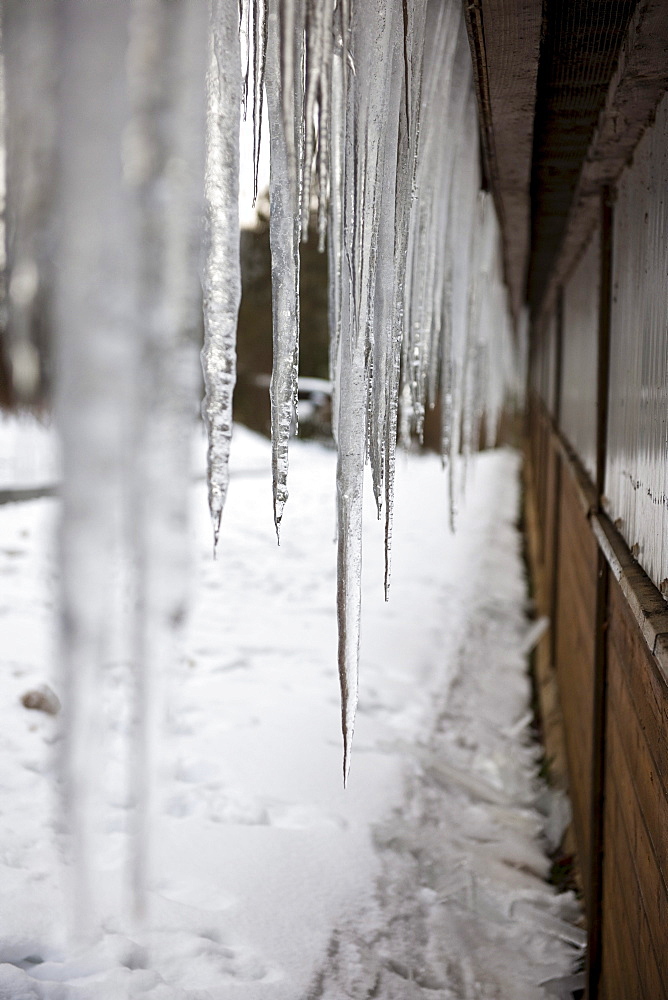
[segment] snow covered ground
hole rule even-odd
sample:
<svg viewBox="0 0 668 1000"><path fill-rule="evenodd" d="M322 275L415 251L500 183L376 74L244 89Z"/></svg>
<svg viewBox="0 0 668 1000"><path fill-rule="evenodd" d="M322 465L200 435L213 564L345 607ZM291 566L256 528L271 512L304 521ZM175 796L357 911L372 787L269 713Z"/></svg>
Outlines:
<svg viewBox="0 0 668 1000"><path fill-rule="evenodd" d="M101 908L99 934L78 948L66 942L67 911L53 799L59 716L24 707L24 694L47 683L58 694L53 665L57 570L53 537L58 500L45 498L0 506L0 1000L339 1000L343 998L482 1000L566 996L565 984L539 985L569 976L583 952L575 901L547 887L544 825L552 800L536 779L536 749L528 740L526 587L518 531L518 456L510 451L489 452L474 460L454 537L446 529L446 479L435 456L412 457L398 463L392 600L383 601L382 535L369 498L366 527L360 698L349 787L342 790L339 692L336 671L334 496L335 455L323 446L295 442L291 448L290 496L277 549L272 518L268 443L237 426L232 451L232 479L215 562L202 471L203 441L199 441L192 491L193 604L178 669L168 680L168 706L148 926L138 929L124 914L127 803L110 782L103 818L105 847L96 876ZM50 435L24 426L19 446L15 423L0 425L0 488L51 483L56 472ZM109 709L123 750L123 709L111 699ZM110 661L111 679L125 666Z"/></svg>

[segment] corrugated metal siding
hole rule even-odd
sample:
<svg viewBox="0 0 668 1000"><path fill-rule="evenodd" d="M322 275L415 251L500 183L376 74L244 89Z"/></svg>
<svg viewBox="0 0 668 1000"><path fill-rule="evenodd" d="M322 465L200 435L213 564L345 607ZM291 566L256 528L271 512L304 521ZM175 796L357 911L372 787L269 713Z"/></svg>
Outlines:
<svg viewBox="0 0 668 1000"><path fill-rule="evenodd" d="M561 397L561 429L593 480L596 476L597 380L600 267L600 234L597 230L564 289L563 304L563 327Z"/></svg>
<svg viewBox="0 0 668 1000"><path fill-rule="evenodd" d="M556 414L556 369L557 323L556 314L553 312L548 319L543 321L541 329L535 339L535 345L531 365L531 386L543 401L552 416Z"/></svg>
<svg viewBox="0 0 668 1000"><path fill-rule="evenodd" d="M606 509L652 581L666 593L668 573L668 506L667 485L668 457L668 97L664 96L654 125L647 131L636 151L632 165L625 172L620 183L614 216L613 253L613 300L611 325L608 435L605 483Z"/></svg>

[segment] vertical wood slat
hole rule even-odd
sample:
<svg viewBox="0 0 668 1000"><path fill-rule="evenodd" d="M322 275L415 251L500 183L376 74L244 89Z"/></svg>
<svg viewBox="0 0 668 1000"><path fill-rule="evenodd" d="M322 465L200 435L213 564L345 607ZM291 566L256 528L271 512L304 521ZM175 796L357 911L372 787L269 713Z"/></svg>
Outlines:
<svg viewBox="0 0 668 1000"><path fill-rule="evenodd" d="M650 922L643 906L634 865L634 852L624 822L617 790L613 788L610 792L606 817L606 840L609 845L605 869L604 892L605 899L604 924L605 935L603 939L602 958L606 965L617 965L616 976L610 977L605 1000L628 1000L629 996L643 1000L666 1000L666 994L658 958L652 940ZM599 989L596 996L603 1000Z"/></svg>
<svg viewBox="0 0 668 1000"><path fill-rule="evenodd" d="M525 500L524 508L528 558L537 615L549 617L551 626L554 620L551 604L553 585L550 566L544 566L544 556L548 556L554 565L554 552L544 553L545 525L546 515L554 520L555 503L552 504L553 515L541 509L536 478L539 457L544 453L541 442L544 418L543 404L534 392L530 392L527 419L526 455L527 459L524 470ZM550 627L536 647L533 659L533 668L537 709L551 782L557 788L566 790L568 786L567 768L563 721L551 648L554 637L554 628ZM552 467L558 466L560 460L551 434L547 437ZM564 850L570 854L574 849L572 827L564 839ZM575 874L579 879L577 867Z"/></svg>
<svg viewBox="0 0 668 1000"><path fill-rule="evenodd" d="M604 819L606 786L607 654L606 631L608 626L609 568L603 553L599 549L594 634L594 688L592 721L593 735L590 820L591 832L591 852L589 862L590 908L587 954L587 992L590 1000L597 996L602 962L603 880L604 872L605 828ZM606 458L611 316L612 300L612 235L613 231L612 192L607 186L601 194L601 235L599 301L596 445L596 508L600 510L603 493Z"/></svg>
<svg viewBox="0 0 668 1000"><path fill-rule="evenodd" d="M622 924L635 955L634 994L640 997L664 1000L668 994L665 967L668 942L668 687L643 639L620 585L612 579L610 586L608 645L608 721L602 947L601 954L603 970L599 995L606 1000L626 1000L625 980L618 985L605 969L620 947L618 927Z"/></svg>
<svg viewBox="0 0 668 1000"><path fill-rule="evenodd" d="M598 550L586 516L580 504L572 476L561 474L561 488L557 585L555 666L564 721L574 821L588 913L591 905L591 892L589 862L591 839L591 822L590 809L593 742L592 727L594 696L594 662L595 656L594 633L597 603Z"/></svg>

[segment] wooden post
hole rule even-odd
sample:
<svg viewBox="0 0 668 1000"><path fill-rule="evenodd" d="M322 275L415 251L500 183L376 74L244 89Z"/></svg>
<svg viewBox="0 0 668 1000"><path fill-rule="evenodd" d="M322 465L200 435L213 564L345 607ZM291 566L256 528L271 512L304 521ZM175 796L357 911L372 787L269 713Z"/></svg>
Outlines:
<svg viewBox="0 0 668 1000"><path fill-rule="evenodd" d="M550 587L550 655L552 668L556 670L557 650L558 584L559 568L560 520L562 463L560 452L555 448L554 435L550 435L550 448L555 466L554 480L552 540L551 538L552 556ZM554 428L560 431L561 417L562 373L563 361L563 288L558 289L556 304L555 384L554 413Z"/></svg>
<svg viewBox="0 0 668 1000"><path fill-rule="evenodd" d="M591 801L591 856L588 860L590 868L590 909L588 917L587 980L587 1000L596 1000L600 981L602 950L602 892L605 843L604 830L607 682L607 618L608 614L609 566L603 553L599 547L595 620L595 643ZM597 509L601 509L605 472L607 432L611 307L612 299L612 190L606 186L601 193L601 250L598 349L596 472L596 491Z"/></svg>

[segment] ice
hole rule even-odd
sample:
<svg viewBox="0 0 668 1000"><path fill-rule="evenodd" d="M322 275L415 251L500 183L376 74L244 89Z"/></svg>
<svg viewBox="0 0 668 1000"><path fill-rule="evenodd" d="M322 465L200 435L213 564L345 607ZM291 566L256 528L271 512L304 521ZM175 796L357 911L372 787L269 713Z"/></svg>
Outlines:
<svg viewBox="0 0 668 1000"><path fill-rule="evenodd" d="M238 4L232 0L215 0L212 7L212 51L208 85L206 190L207 243L204 276L204 297L205 340L202 357L206 394L203 406L209 438L208 455L209 506L213 524L215 549L229 480L228 465L232 431L232 399L236 376L236 329L241 290L239 227L239 130L241 99L241 60L238 27ZM255 134L258 145L254 157L254 176L257 177L260 137L262 60L256 39L256 72L254 86L254 120L258 122ZM261 35L261 25L258 5L255 14L256 31Z"/></svg>
<svg viewBox="0 0 668 1000"><path fill-rule="evenodd" d="M7 201L3 219L5 230L1 255L5 256L9 280L0 302L7 333L6 348L9 362L12 394L19 403L32 403L41 395L43 376L38 347L40 322L49 299L51 278L47 237L49 229L55 158L54 86L56 77L55 54L55 4L50 0L37 4L27 4L17 0L8 0L2 7L3 103L7 110L3 117L4 140L2 154L6 176Z"/></svg>
<svg viewBox="0 0 668 1000"><path fill-rule="evenodd" d="M59 39L62 65L57 101L60 170L55 190L55 224L54 315L58 372L57 417L62 441L61 604L60 689L65 720L61 754L66 842L72 852L76 930L86 936L95 926L100 865L106 840L97 809L101 788L110 781L131 806L126 889L141 913L149 877L148 836L157 769L154 748L160 725L160 672L167 668L187 605L187 498L190 440L196 409L197 347L201 300L195 263L199 247L204 151L205 92L208 16L201 5L164 5L153 0L114 5L73 1L62 5ZM117 699L119 711L113 726L104 715L107 699ZM122 659L131 675L121 688L115 668Z"/></svg>
<svg viewBox="0 0 668 1000"><path fill-rule="evenodd" d="M270 138L270 187L271 191L270 224L270 240L272 263L272 300L274 353L271 386L271 412L274 519L277 536L280 540L280 526L287 497L288 445L293 421L296 417L299 339L299 241L301 228L295 154L296 144L295 136L296 128L293 109L287 119L284 94L295 95L291 77L284 74L294 72L293 57L281 50L287 46L291 54L294 41L294 22L287 35L276 3L269 5L266 62L266 88ZM288 2L285 13L287 20L293 6Z"/></svg>
<svg viewBox="0 0 668 1000"><path fill-rule="evenodd" d="M263 109L267 31L267 0L253 0L252 7L250 0L245 0L246 10L252 10L253 20L253 117L253 200L256 200L258 192L258 182L262 133Z"/></svg>
<svg viewBox="0 0 668 1000"><path fill-rule="evenodd" d="M398 4L376 4L365 9L364 17L353 17L349 32L350 60L355 74L343 74L347 59L343 52L341 71L334 76L342 91L336 102L345 109L343 166L335 211L343 236L343 244L335 259L339 269L332 279L333 328L336 332L334 364L336 404L335 431L337 446L339 670L341 685L344 746L344 778L347 778L357 698L360 618L361 526L365 454L371 454L375 494L379 504L382 485L384 430L383 426L385 375L387 370L385 326L378 326L375 313L377 299L381 307L380 322L388 323L393 238L385 218L383 228L383 249L389 253L378 269L382 209L391 217L389 185L384 183L386 162L391 179L395 173L398 106L398 87L392 87L393 56L399 40L400 14ZM372 64L364 55L373 47L376 57Z"/></svg>
<svg viewBox="0 0 668 1000"><path fill-rule="evenodd" d="M440 436L444 463L449 465L450 521L454 526L455 496L454 458L461 450L467 459L479 444L484 421L487 444L494 444L499 416L511 388L515 391L516 351L502 276L498 225L490 194L481 192L480 155L468 41L461 13L457 4L398 3L366 5L363 18L354 4L351 8L349 28L334 56L332 78L329 265L332 344L330 356L336 389L335 422L338 451L339 530L351 535L339 542L339 667L343 697L344 757L348 757L357 687L359 606L354 577L361 564L357 507L361 507L362 464L369 459L378 514L385 508L385 593L389 595L394 506L393 497L397 436L406 444L411 433L422 439L428 412L441 402Z"/></svg>
<svg viewBox="0 0 668 1000"><path fill-rule="evenodd" d="M133 803L130 872L135 913L143 914L150 875L149 836L157 767L156 752L163 708L162 678L176 655L176 641L188 603L188 536L187 501L190 446L197 388L197 346L201 299L194 262L201 242L202 188L209 18L203 6L186 4L163 5L159 0L135 0L130 24L129 77L132 140L127 143L128 169L141 254L138 275L136 328L141 347L137 364L132 448L133 466L129 471L127 524L130 532L129 549L135 561L133 634L129 797ZM220 343L220 280L216 281L211 261L230 228L238 242L238 224L222 231L213 218L219 183L232 206L238 201L234 182L225 186L216 173L210 141L207 186L209 221L208 357ZM224 349L233 351L236 313L227 324ZM220 18L216 9L214 39L220 45ZM214 432L213 450L221 445Z"/></svg>
<svg viewBox="0 0 668 1000"><path fill-rule="evenodd" d="M76 931L88 933L95 908L91 864L100 846L96 809L100 785L104 733L99 694L114 621L112 560L122 545L122 514L128 451L132 440L133 387L138 358L133 295L134 256L129 199L124 183L120 151L129 109L126 82L116 65L126 57L128 4L85 0L70 0L60 6L60 78L57 104L59 179L55 192L57 268L54 272L54 316L58 378L56 410L62 443L62 485L59 688L64 717L61 762L66 825L71 835Z"/></svg>

